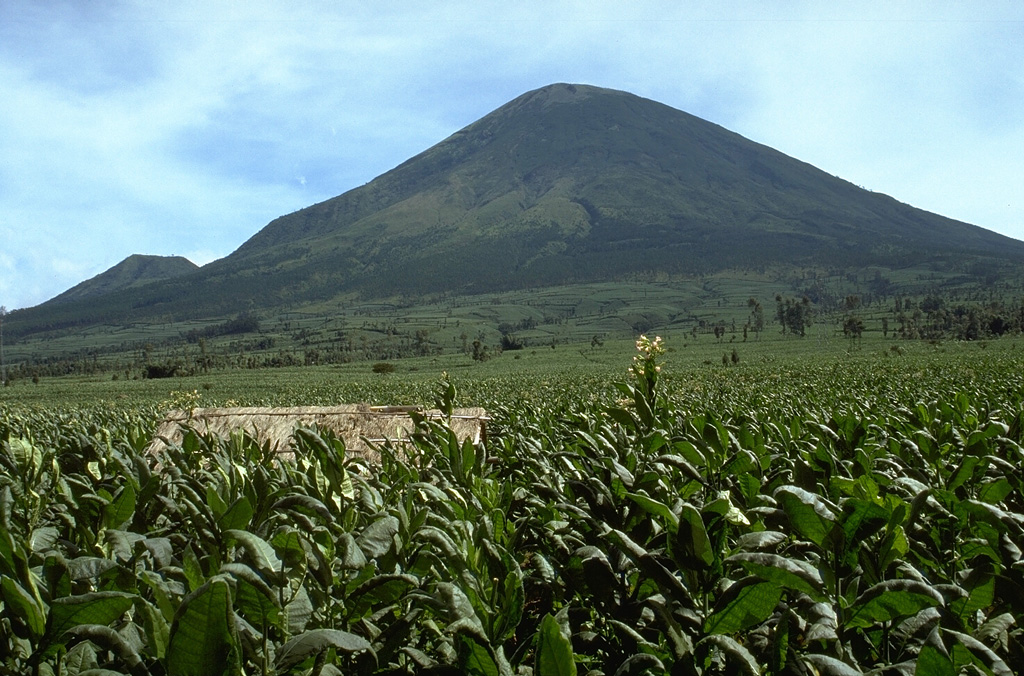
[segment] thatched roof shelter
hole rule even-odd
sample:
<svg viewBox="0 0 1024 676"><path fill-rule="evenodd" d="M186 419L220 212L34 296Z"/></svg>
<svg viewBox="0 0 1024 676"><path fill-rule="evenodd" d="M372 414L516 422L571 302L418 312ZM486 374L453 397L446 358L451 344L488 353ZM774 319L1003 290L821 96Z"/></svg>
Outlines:
<svg viewBox="0 0 1024 676"><path fill-rule="evenodd" d="M375 461L368 442L379 444L389 441L396 444L407 443L415 428L410 412L416 411L429 419L445 420L441 411L402 406L370 406L361 404L324 407L257 407L199 408L189 411L175 410L169 412L159 426L148 450L153 453L169 444L180 444L188 427L203 435L212 434L228 439L234 430L246 431L262 443L268 442L284 456L293 453L291 438L296 428L314 426L331 430L345 441L347 452ZM450 425L460 440L471 439L475 443L484 440L488 418L484 408L454 409Z"/></svg>

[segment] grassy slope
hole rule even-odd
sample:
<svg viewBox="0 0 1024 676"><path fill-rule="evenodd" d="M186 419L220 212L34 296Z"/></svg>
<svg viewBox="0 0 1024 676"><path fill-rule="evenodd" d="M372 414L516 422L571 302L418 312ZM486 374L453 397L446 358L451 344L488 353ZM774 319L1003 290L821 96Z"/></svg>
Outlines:
<svg viewBox="0 0 1024 676"><path fill-rule="evenodd" d="M629 337L641 329L690 338L693 328L702 326L698 342L714 340L708 333L712 324L723 323L728 330L723 342L742 341L742 327L750 319L749 298L756 298L762 305L766 321L765 338L780 331L773 323L776 293L798 297L804 293L814 294L820 315L812 326L811 335L842 341L840 326L841 311L826 312L826 302L836 303L851 294L861 295L866 304L857 312L864 320L867 335L881 334L883 317L895 328L892 312L893 297L872 292L877 283L874 270L863 271L857 276L824 271L779 269L760 274L752 272L724 273L697 278L665 278L630 282L572 285L472 296L439 296L426 301L398 298L377 302L348 303L326 302L284 312L263 314L261 333L212 338L207 341L211 354L236 355L243 349L249 355L268 357L284 353L297 354L300 362L307 350L330 351L343 339L358 348L351 359L383 359L403 342L407 345L418 331L426 332L431 352L459 353L476 338L492 349L501 342L498 327L532 320L534 327L513 332L531 348L578 344L587 348L595 336L605 340ZM105 362L119 372L137 362L147 344L155 361L196 354L198 346L184 344L183 333L193 329L202 331L217 321L184 322L141 321L119 326L55 332L33 340L7 341L4 348L8 366L30 359L58 357ZM902 296L920 300L925 294L940 293L974 303L992 300L1014 302L1019 299L1024 280L1012 279L990 286L923 267L885 273Z"/></svg>
<svg viewBox="0 0 1024 676"><path fill-rule="evenodd" d="M58 304L85 301L117 291L137 289L141 286L154 282L172 279L193 273L200 268L184 257L172 256L132 255L106 271L73 287L67 291L52 299L49 303Z"/></svg>

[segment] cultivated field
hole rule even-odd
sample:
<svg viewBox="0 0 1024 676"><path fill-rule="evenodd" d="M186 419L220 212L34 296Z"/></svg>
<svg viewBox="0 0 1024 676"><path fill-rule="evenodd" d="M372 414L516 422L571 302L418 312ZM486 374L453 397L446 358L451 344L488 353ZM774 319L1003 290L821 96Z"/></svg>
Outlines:
<svg viewBox="0 0 1024 676"><path fill-rule="evenodd" d="M681 335L665 345L650 342L528 348L479 363L462 354L396 361L391 375L373 374L369 363L294 369L237 370L161 380L53 379L0 389L0 670L6 673L218 674L222 673L719 674L1011 674L1024 660L1020 623L1024 610L1024 345L1007 338L985 344L795 339L687 345ZM276 463L274 451L241 434L226 442L191 435L155 459L143 454L163 410L200 405L324 405L344 403L486 406L493 419L485 445L459 444L442 423L424 422L410 447L383 448L379 467L346 456L341 442L329 432L303 429L294 436L295 464Z"/></svg>

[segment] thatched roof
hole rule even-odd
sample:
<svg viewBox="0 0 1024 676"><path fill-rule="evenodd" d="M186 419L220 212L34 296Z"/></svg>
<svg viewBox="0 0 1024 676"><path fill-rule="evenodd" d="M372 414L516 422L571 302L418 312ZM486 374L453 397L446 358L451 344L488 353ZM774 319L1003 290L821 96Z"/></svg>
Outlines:
<svg viewBox="0 0 1024 676"><path fill-rule="evenodd" d="M292 453L291 438L296 428L314 426L332 430L345 441L347 452L375 460L366 441L380 444L389 441L399 444L407 442L415 427L409 413L415 410L429 419L444 420L444 415L439 410L427 410L417 407L371 406L359 404L324 407L295 407L273 408L262 407L198 408L191 411L174 410L169 412L159 426L148 450L153 453L169 444L181 444L185 428L191 428L204 435L213 434L227 439L235 429L247 432L263 443L268 442L282 454ZM454 409L450 425L461 441L469 437L475 442L483 440L488 417L484 408Z"/></svg>

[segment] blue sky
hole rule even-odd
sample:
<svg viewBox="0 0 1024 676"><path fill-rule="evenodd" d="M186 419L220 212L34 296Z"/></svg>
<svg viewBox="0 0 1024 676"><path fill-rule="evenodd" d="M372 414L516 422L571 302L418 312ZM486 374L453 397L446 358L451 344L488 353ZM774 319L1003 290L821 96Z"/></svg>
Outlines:
<svg viewBox="0 0 1024 676"><path fill-rule="evenodd" d="M676 2L450 1L155 2L3 0L0 4L0 304L12 309L42 302L136 253L186 256L200 265L228 254L274 218L358 187L527 90L555 82L576 82L627 90L703 117L857 184L910 204L1024 240L1024 3L1014 0L967 2Z"/></svg>

